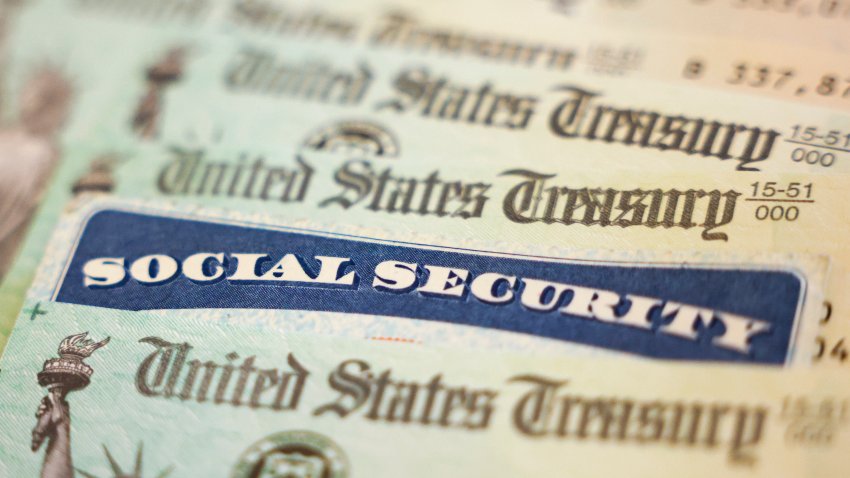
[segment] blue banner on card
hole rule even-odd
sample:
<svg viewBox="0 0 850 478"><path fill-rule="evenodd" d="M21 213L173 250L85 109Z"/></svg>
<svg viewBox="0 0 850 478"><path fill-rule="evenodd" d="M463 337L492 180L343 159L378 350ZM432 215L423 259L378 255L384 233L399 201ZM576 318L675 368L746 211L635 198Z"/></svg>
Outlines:
<svg viewBox="0 0 850 478"><path fill-rule="evenodd" d="M746 266L689 266L622 262L572 261L440 247L297 230L108 210L96 213L87 221L55 297L56 301L128 310L212 308L248 308L346 312L445 322L510 331L568 341L657 358L751 362L781 364L788 358L805 290L803 280L794 272Z"/></svg>

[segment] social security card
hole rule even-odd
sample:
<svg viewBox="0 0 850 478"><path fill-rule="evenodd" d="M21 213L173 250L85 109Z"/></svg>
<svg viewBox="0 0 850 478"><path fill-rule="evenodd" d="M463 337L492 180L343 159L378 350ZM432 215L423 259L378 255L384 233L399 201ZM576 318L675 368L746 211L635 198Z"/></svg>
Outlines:
<svg viewBox="0 0 850 478"><path fill-rule="evenodd" d="M228 320L241 320L252 311L275 311L275 320L332 318L336 329L358 329L366 316L371 337L403 337L410 341L454 343L464 336L497 333L501 341L521 340L523 349L536 350L538 344L556 342L615 353L666 359L783 364L808 362L815 338L826 259L801 256L655 253L557 250L475 242L461 238L433 238L390 231L369 230L233 213L104 199L85 202L61 221L28 302L42 300L126 310L183 310L192 315L211 309L238 309Z"/></svg>

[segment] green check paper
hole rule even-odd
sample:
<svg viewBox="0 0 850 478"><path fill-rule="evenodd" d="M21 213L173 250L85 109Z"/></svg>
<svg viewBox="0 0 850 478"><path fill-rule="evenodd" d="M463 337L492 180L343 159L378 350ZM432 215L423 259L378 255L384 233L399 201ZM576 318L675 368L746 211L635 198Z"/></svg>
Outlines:
<svg viewBox="0 0 850 478"><path fill-rule="evenodd" d="M127 312L51 303L34 321L22 316L3 357L0 386L0 472L5 476L71 476L162 476L246 477L551 476L748 476L845 477L850 404L843 374L837 371L799 372L747 367L662 364L633 361L471 352L403 343L331 338L235 323L217 323L197 318Z"/></svg>

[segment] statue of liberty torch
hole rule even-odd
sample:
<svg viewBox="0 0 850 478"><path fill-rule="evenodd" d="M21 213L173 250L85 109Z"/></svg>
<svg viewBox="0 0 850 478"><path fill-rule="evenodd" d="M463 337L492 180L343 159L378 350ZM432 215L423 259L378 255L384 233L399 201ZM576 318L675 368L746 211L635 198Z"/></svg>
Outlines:
<svg viewBox="0 0 850 478"><path fill-rule="evenodd" d="M46 387L49 392L42 400L36 413L37 423L32 433L32 450L36 452L47 438L47 446L41 474L41 478L73 478L74 474L70 446L70 411L66 397L69 392L81 390L89 384L93 369L83 361L95 351L108 343L110 338L97 342L87 339L87 332L67 337L60 343L58 350L59 357L46 360L42 370L37 375L39 385Z"/></svg>

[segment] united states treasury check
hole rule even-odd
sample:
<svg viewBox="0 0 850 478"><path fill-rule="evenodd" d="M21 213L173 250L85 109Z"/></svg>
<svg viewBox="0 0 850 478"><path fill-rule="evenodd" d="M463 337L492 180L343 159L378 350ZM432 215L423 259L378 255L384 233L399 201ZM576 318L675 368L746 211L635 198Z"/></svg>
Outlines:
<svg viewBox="0 0 850 478"><path fill-rule="evenodd" d="M734 368L691 364L659 364L637 361L500 354L293 333L268 325L221 323L180 315L159 315L50 303L35 321L22 316L1 362L0 383L0 472L5 476L71 476L74 468L92 476L135 473L238 478L260 476L396 477L401 476L555 476L716 477L846 477L850 406L846 375L835 371L783 371L761 367Z"/></svg>
<svg viewBox="0 0 850 478"><path fill-rule="evenodd" d="M486 16L468 32L439 9L399 3L402 14L365 1L342 9L338 4L321 7L260 1L208 2L155 2L141 6L119 1L43 2L28 4L9 27L6 63L9 104L21 110L16 123L3 130L0 139L12 164L32 163L37 185L61 157L58 128L63 117L71 115L63 137L87 140L134 134L144 138L220 140L223 133L243 138L248 131L254 142L274 143L309 126L316 132L350 127L339 115L352 115L359 121L375 116L420 133L421 141L408 146L427 153L433 137L467 138L481 156L520 150L554 158L582 158L598 167L655 168L686 167L715 171L729 168L802 171L846 171L850 152L850 126L845 115L809 108L793 108L786 103L743 100L740 96L695 94L692 87L671 88L634 78L717 82L739 91L764 88L804 100L807 92L840 110L850 91L832 72L833 57L821 61L816 53L781 50L782 56L764 66L762 53L777 50L733 43L720 49L716 41L697 41L642 35L611 46L614 33L562 26L563 19L540 18L540 35L560 39L567 35L575 45L556 49L541 40L526 40L513 15L502 18ZM216 120L207 108L229 97L249 100L241 104L225 102L222 118L243 117L239 127ZM392 143L393 134L379 128L343 132L351 136L376 134ZM798 68L777 67L786 58L806 58L805 74ZM25 204L39 195L33 191L2 201ZM455 12L481 10L475 1L455 5ZM49 104L23 105L25 98L51 97ZM749 101L746 120L739 118L741 101ZM73 179L61 174L56 183L68 188ZM631 161L624 161L616 147L625 147ZM681 157L707 159L680 165ZM398 151L381 141L382 152ZM741 55L761 59L739 63ZM280 105L285 105L288 117L281 120ZM27 283L18 271L12 281ZM100 48L107 40L114 48ZM643 50L660 51L655 57Z"/></svg>
<svg viewBox="0 0 850 478"><path fill-rule="evenodd" d="M274 0L188 1L156 1L141 6L133 2L43 0L29 5L10 18L8 42L12 84L18 86L29 69L46 61L62 65L87 89L92 83L111 84L128 62L149 61L167 49L184 48L188 59L216 51L215 37L239 42L243 46L266 46L293 59L306 56L317 67L330 56L359 60L370 74L381 73L372 60L397 57L452 68L466 64L479 72L526 74L552 79L582 75L592 78L656 80L778 98L850 111L850 80L846 58L848 47L835 40L832 48L803 48L803 42L782 43L753 38L683 35L622 28L622 22L589 22L551 14L544 0L531 4L510 0L485 3L479 0L420 2L413 0L338 2L281 2ZM307 69L306 60L287 67ZM165 86L175 77L164 77L157 80ZM104 51L100 46L106 41L116 48ZM130 79L131 70L125 70L123 78ZM481 15L484 9L496 14ZM110 72L100 66L111 64Z"/></svg>
<svg viewBox="0 0 850 478"><path fill-rule="evenodd" d="M507 347L528 351L548 349L567 351L585 349L572 344L655 358L805 365L811 362L820 315L826 260L786 255L661 254L630 252L584 252L542 247L492 246L476 241L376 231L371 235L349 227L325 227L241 214L210 214L192 208L172 209L109 200L86 203L60 223L28 300L32 305L46 300L127 310L190 309L186 315L217 315L208 308L249 309L229 316L238 323L261 309L288 311L265 315L281 322L296 318L298 326L343 335L385 337L424 343L463 346ZM527 335L511 343L512 334L489 332L495 330Z"/></svg>
<svg viewBox="0 0 850 478"><path fill-rule="evenodd" d="M113 191L119 196L173 201L187 206L201 203L218 208L237 209L246 214L259 213L273 214L281 225L296 217L309 217L324 224L352 224L392 231L402 240L429 231L447 238L465 238L485 242L498 241L515 244L627 251L642 250L754 254L767 251L830 255L831 261L830 280L820 315L823 321L817 354L821 362L842 364L841 345L847 331L848 297L840 293L848 282L847 216L844 181L840 176L770 175L767 181L753 181L752 176L730 173L723 175L659 175L607 172L603 178L596 169L521 169L507 160L500 164L495 157L490 171L482 172L477 165L436 157L451 164L409 162L402 158L351 159L307 150L292 152L255 148L167 149L151 144L111 172ZM32 241L25 252L35 270L44 245ZM51 229L34 232L46 241ZM85 150L73 154L97 155ZM67 193L56 191L63 201Z"/></svg>
<svg viewBox="0 0 850 478"><path fill-rule="evenodd" d="M589 71L543 71L533 65L468 60L469 48L456 53L420 48L314 38L301 32L256 31L269 16L222 25L225 9L201 23L169 22L157 29L131 15L118 22L114 10L46 1L22 12L16 39L10 73L17 93L35 59L49 58L58 43L67 44L67 69L81 87L62 141L56 133L23 145L27 151L62 151L63 162L21 260L2 287L2 329L9 330L59 210L72 191L107 190L131 197L172 197L183 201L249 210L292 210L298 215L323 215L326 222L342 210L355 222L383 227L424 228L488 239L622 249L647 248L825 253L837 257L836 291L845 283L847 249L842 241L847 216L841 196L842 179L803 174L817 171L839 177L848 170L850 127L844 112L787 103L645 81L635 84ZM42 36L36 25L63 8L63 23ZM824 337L824 351L841 350L842 331ZM832 304L835 317L846 317L847 299L837 297ZM815 199L814 184L826 184L828 200ZM508 188L516 202L499 216L498 207L507 200ZM416 187L417 191L391 192L386 184ZM734 238L724 231L728 220L741 227ZM743 169L760 169L765 175L726 174ZM343 167L335 153L346 150L349 164ZM314 88L293 87L312 78ZM116 48L99 48L107 37ZM437 189L443 195L423 196ZM686 179L679 171L694 171Z"/></svg>

